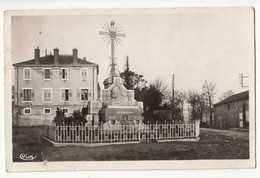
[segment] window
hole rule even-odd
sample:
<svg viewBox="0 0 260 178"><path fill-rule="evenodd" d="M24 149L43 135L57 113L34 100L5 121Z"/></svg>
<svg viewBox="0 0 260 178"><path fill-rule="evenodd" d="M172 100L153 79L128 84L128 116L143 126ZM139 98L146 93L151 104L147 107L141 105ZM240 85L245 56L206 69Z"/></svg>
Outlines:
<svg viewBox="0 0 260 178"><path fill-rule="evenodd" d="M51 108L44 108L43 111L44 114L51 114Z"/></svg>
<svg viewBox="0 0 260 178"><path fill-rule="evenodd" d="M60 74L60 78L64 80L68 79L68 69L66 68L62 68Z"/></svg>
<svg viewBox="0 0 260 178"><path fill-rule="evenodd" d="M24 80L31 80L31 69L29 68L24 68L24 73L23 74L24 76Z"/></svg>
<svg viewBox="0 0 260 178"><path fill-rule="evenodd" d="M69 110L70 109L66 108L61 109L64 111L64 114L69 114Z"/></svg>
<svg viewBox="0 0 260 178"><path fill-rule="evenodd" d="M81 89L81 100L83 101L88 100L88 89Z"/></svg>
<svg viewBox="0 0 260 178"><path fill-rule="evenodd" d="M69 101L71 99L72 95L71 90L69 89L61 89L61 101Z"/></svg>
<svg viewBox="0 0 260 178"><path fill-rule="evenodd" d="M31 108L24 108L24 115L31 115Z"/></svg>
<svg viewBox="0 0 260 178"><path fill-rule="evenodd" d="M227 104L227 110L230 110L230 104Z"/></svg>
<svg viewBox="0 0 260 178"><path fill-rule="evenodd" d="M30 89L24 89L23 91L24 101L32 101L32 90Z"/></svg>
<svg viewBox="0 0 260 178"><path fill-rule="evenodd" d="M51 102L52 100L52 89L50 88L43 88L43 102Z"/></svg>
<svg viewBox="0 0 260 178"><path fill-rule="evenodd" d="M45 68L43 72L43 78L46 79L51 79L51 69L49 68Z"/></svg>
<svg viewBox="0 0 260 178"><path fill-rule="evenodd" d="M86 68L81 68L80 72L81 70L81 80L87 80L88 78L88 69Z"/></svg>

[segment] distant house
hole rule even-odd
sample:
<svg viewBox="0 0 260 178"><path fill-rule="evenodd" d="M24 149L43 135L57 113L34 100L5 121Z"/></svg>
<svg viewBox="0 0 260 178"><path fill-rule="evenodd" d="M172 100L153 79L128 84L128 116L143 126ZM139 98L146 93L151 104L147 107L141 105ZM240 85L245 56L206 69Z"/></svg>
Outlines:
<svg viewBox="0 0 260 178"><path fill-rule="evenodd" d="M248 128L249 126L249 91L245 91L237 94L235 94L213 105L214 109L214 113L215 125L218 128Z"/></svg>

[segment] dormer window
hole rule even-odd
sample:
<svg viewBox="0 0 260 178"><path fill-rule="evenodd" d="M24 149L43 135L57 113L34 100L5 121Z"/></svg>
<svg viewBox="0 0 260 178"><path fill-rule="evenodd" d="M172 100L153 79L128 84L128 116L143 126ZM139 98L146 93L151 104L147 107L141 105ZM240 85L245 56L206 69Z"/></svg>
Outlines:
<svg viewBox="0 0 260 178"><path fill-rule="evenodd" d="M23 76L24 80L31 80L31 69L29 68L24 68L23 72Z"/></svg>

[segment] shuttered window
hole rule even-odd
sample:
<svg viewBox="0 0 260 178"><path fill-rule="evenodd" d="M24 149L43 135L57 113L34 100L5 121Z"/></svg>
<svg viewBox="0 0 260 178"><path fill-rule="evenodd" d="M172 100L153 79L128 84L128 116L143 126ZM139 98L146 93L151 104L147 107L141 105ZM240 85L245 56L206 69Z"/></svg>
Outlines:
<svg viewBox="0 0 260 178"><path fill-rule="evenodd" d="M81 89L81 100L84 101L88 100L88 89Z"/></svg>
<svg viewBox="0 0 260 178"><path fill-rule="evenodd" d="M24 68L23 72L24 70L24 75L23 73L24 77L24 80L31 80L31 69L29 68Z"/></svg>
<svg viewBox="0 0 260 178"><path fill-rule="evenodd" d="M60 71L60 78L64 80L67 80L69 76L69 72L68 68L62 68Z"/></svg>
<svg viewBox="0 0 260 178"><path fill-rule="evenodd" d="M43 101L46 102L51 102L52 100L52 89L50 88L44 88L43 91Z"/></svg>
<svg viewBox="0 0 260 178"><path fill-rule="evenodd" d="M52 77L52 72L50 68L46 68L44 69L43 70L43 79L51 79Z"/></svg>
<svg viewBox="0 0 260 178"><path fill-rule="evenodd" d="M80 73L81 71L81 80L87 80L88 78L88 69L86 68L81 68Z"/></svg>
<svg viewBox="0 0 260 178"><path fill-rule="evenodd" d="M62 102L66 101L70 101L72 98L72 90L70 89L62 89L60 90L61 94L61 101L64 101Z"/></svg>
<svg viewBox="0 0 260 178"><path fill-rule="evenodd" d="M24 89L23 92L24 101L32 101L32 89Z"/></svg>

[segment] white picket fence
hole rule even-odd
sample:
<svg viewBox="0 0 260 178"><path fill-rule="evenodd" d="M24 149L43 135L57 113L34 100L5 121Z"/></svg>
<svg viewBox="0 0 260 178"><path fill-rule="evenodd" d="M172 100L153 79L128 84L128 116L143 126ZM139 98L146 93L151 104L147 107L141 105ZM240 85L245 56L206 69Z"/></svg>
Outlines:
<svg viewBox="0 0 260 178"><path fill-rule="evenodd" d="M87 143L91 144L96 143L118 143L129 142L156 141L162 141L183 140L187 139L196 138L199 136L199 121L193 121L191 122L177 122L173 123L153 124L138 124L134 125L106 124L94 125L94 126L86 124L74 124L68 125L64 124L53 126L49 131L49 137L53 139L55 142L62 143Z"/></svg>

